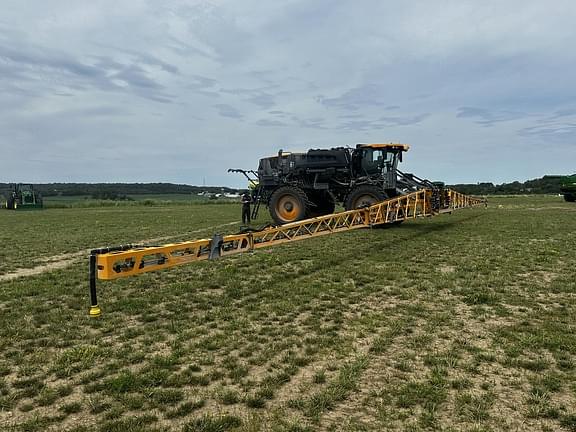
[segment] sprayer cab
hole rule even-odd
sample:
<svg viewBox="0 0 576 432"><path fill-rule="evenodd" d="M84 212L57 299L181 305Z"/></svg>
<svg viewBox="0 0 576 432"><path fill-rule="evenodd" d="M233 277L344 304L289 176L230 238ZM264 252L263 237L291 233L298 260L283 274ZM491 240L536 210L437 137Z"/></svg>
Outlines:
<svg viewBox="0 0 576 432"><path fill-rule="evenodd" d="M352 154L352 162L353 174L358 177L365 175L372 176L377 175L381 175L385 176L389 173L395 173L399 162L402 162L402 154L409 149L409 145L399 144L358 144Z"/></svg>

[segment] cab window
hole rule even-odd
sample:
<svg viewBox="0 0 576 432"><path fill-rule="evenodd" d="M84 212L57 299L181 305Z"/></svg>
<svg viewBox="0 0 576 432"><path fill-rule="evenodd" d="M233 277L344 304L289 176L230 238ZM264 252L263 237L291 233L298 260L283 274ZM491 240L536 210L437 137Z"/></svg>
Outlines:
<svg viewBox="0 0 576 432"><path fill-rule="evenodd" d="M361 168L364 173L369 174L376 174L381 172L383 168L386 155L382 150L376 149L365 149L363 155L361 162Z"/></svg>

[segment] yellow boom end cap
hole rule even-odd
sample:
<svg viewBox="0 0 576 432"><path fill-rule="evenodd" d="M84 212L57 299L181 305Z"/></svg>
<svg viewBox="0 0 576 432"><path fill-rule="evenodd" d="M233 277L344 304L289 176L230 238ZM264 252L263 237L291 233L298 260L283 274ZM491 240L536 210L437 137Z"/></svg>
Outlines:
<svg viewBox="0 0 576 432"><path fill-rule="evenodd" d="M90 307L89 316L95 318L101 316L101 310L99 306L97 305Z"/></svg>

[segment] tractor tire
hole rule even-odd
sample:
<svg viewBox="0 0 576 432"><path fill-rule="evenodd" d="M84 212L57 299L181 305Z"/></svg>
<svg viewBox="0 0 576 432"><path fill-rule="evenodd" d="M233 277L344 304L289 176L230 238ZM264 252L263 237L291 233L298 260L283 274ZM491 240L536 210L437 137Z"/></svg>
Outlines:
<svg viewBox="0 0 576 432"><path fill-rule="evenodd" d="M375 186L369 185L361 185L351 190L345 200L345 210L352 210L373 205L378 202L383 201L388 198L384 191Z"/></svg>
<svg viewBox="0 0 576 432"><path fill-rule="evenodd" d="M315 206L311 208L310 212L310 216L313 217L322 216L334 213L335 209L335 203L334 199L330 193L326 191L315 191L308 194L310 201L312 201Z"/></svg>
<svg viewBox="0 0 576 432"><path fill-rule="evenodd" d="M275 190L270 197L269 206L270 215L275 222L279 224L284 224L301 220L306 218L308 213L308 200L304 191L298 187L286 186L282 186Z"/></svg>
<svg viewBox="0 0 576 432"><path fill-rule="evenodd" d="M567 193L565 194L564 195L564 200L567 202L575 202L576 200L576 194Z"/></svg>

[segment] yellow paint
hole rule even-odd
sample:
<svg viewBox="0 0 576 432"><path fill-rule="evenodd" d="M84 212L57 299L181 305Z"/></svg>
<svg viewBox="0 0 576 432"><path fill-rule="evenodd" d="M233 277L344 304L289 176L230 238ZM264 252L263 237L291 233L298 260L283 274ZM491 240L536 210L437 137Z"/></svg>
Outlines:
<svg viewBox="0 0 576 432"><path fill-rule="evenodd" d="M410 147L409 145L405 144L383 143L375 143L371 144L358 144L358 147L363 148L371 148L375 149L390 148L400 149L403 151L408 151Z"/></svg>
<svg viewBox="0 0 576 432"><path fill-rule="evenodd" d="M89 316L95 318L100 316L101 314L101 310L99 306L97 305L93 306L92 305L89 312Z"/></svg>

